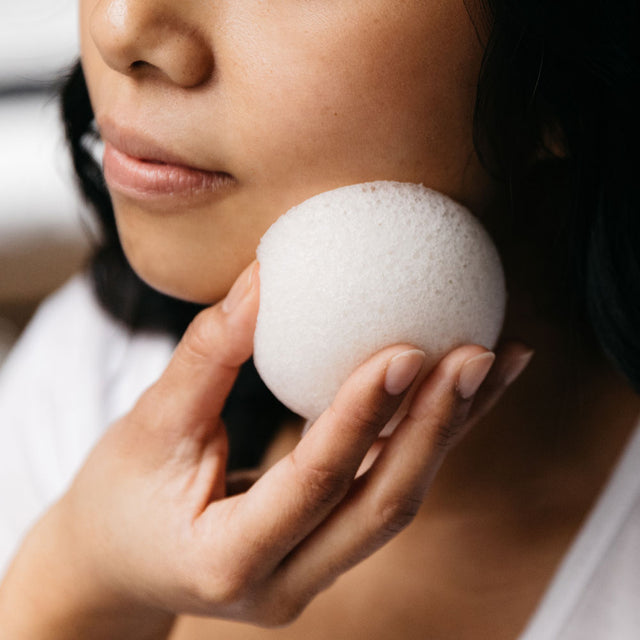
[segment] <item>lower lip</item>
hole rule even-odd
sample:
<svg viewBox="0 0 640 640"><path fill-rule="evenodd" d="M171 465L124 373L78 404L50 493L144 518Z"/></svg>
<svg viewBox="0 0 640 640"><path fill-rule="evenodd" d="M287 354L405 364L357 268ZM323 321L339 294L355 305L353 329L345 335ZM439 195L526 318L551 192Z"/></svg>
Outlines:
<svg viewBox="0 0 640 640"><path fill-rule="evenodd" d="M109 187L128 195L141 199L150 199L169 196L186 196L218 192L234 184L235 180L228 173L204 171L181 165L163 164L137 159L122 152L105 142L103 162L104 176Z"/></svg>

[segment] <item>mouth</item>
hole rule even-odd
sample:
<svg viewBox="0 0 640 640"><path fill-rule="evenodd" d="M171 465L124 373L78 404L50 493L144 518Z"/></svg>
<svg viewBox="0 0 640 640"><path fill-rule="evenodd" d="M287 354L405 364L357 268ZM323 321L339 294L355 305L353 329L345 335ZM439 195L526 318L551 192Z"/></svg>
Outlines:
<svg viewBox="0 0 640 640"><path fill-rule="evenodd" d="M151 199L171 197L189 197L204 194L216 194L236 184L236 180L228 172L212 170L192 165L189 161L181 156L161 147L151 139L143 137L133 131L120 129L109 123L103 123L99 128L105 144L103 163L104 175L109 188L128 196L140 199Z"/></svg>

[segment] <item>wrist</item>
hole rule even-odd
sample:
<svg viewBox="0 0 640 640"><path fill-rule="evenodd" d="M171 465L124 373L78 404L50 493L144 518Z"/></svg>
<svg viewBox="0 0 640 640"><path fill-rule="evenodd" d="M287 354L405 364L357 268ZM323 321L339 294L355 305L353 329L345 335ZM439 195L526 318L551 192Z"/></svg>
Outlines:
<svg viewBox="0 0 640 640"><path fill-rule="evenodd" d="M66 517L64 500L51 508L27 535L0 587L0 626L16 640L29 639L66 640L90 638L97 640L111 638L145 640L158 640L168 637L175 617L168 612L159 610L142 603L131 594L127 594L111 585L80 541L76 539Z"/></svg>

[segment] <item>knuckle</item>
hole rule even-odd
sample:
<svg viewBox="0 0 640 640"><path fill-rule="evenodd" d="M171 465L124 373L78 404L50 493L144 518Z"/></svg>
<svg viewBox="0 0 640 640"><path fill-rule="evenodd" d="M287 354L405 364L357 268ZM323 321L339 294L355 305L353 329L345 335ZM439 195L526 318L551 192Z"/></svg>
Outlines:
<svg viewBox="0 0 640 640"><path fill-rule="evenodd" d="M318 583L301 585L301 584L285 586L282 582L273 582L268 580L262 583L260 593L252 602L250 616L253 621L263 627L276 629L289 626L296 621L316 596L334 583L337 577L335 575Z"/></svg>
<svg viewBox="0 0 640 640"><path fill-rule="evenodd" d="M297 477L300 479L300 484L305 490L311 501L321 504L328 503L334 503L340 499L347 490L352 478L339 469L327 466L303 464L299 463L294 451L292 454L292 464L294 465Z"/></svg>
<svg viewBox="0 0 640 640"><path fill-rule="evenodd" d="M369 406L365 406L359 403L349 414L346 419L350 427L354 430L360 433L368 433L380 430L389 419L390 417L383 407L377 405Z"/></svg>
<svg viewBox="0 0 640 640"><path fill-rule="evenodd" d="M433 411L430 417L431 426L430 431L435 449L445 452L457 441L465 425L471 403L469 401L457 402L453 398L449 398L443 405Z"/></svg>
<svg viewBox="0 0 640 640"><path fill-rule="evenodd" d="M321 504L328 503L333 503L340 499L347 490L350 480L345 474L334 469L318 467L308 467L305 471L304 483L307 491L314 501Z"/></svg>
<svg viewBox="0 0 640 640"><path fill-rule="evenodd" d="M207 359L211 352L211 346L216 343L217 325L212 321L211 314L207 310L198 314L191 322L187 328L182 341L182 347L187 354L193 358L200 359Z"/></svg>
<svg viewBox="0 0 640 640"><path fill-rule="evenodd" d="M458 430L455 425L448 422L439 425L435 430L434 441L436 448L443 451L448 450L454 441Z"/></svg>
<svg viewBox="0 0 640 640"><path fill-rule="evenodd" d="M262 626L273 629L282 628L291 625L302 613L306 607L306 603L295 600L283 599L265 608L261 613L259 622Z"/></svg>
<svg viewBox="0 0 640 640"><path fill-rule="evenodd" d="M469 408L469 403L465 402L463 406L458 406L447 418L437 422L434 434L434 442L436 449L443 451L449 450L460 438L464 430Z"/></svg>
<svg viewBox="0 0 640 640"><path fill-rule="evenodd" d="M191 591L195 593L197 600L202 603L206 608L213 607L217 610L221 608L224 610L233 608L239 604L247 601L250 595L252 582L247 570L239 566L230 571L223 568L202 568L197 577L191 577Z"/></svg>
<svg viewBox="0 0 640 640"><path fill-rule="evenodd" d="M394 496L381 503L378 514L378 529L381 533L383 537L387 539L393 537L404 529L412 522L419 510L422 504L422 500L416 497L410 496Z"/></svg>
<svg viewBox="0 0 640 640"><path fill-rule="evenodd" d="M260 600L259 615L259 624L272 628L279 628L288 626L297 620L321 589L298 584L292 589L293 585L285 586L281 583L276 586L271 584L264 594L264 598Z"/></svg>

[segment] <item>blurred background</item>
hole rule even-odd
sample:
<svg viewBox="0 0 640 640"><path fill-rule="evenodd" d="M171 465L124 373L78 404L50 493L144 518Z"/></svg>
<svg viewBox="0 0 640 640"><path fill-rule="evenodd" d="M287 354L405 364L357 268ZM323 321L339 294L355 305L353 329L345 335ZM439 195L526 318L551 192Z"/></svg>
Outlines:
<svg viewBox="0 0 640 640"><path fill-rule="evenodd" d="M42 299L83 266L88 250L88 235L82 224L88 219L74 185L71 166L65 147L55 87L78 55L77 16L77 0L23 0L16 2L1 0L0 5L0 363Z"/></svg>

